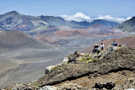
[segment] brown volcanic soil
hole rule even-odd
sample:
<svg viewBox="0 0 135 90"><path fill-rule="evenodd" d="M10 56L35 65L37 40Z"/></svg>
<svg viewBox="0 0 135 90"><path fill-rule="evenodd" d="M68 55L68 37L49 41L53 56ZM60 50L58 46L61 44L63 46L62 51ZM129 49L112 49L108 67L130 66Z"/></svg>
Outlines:
<svg viewBox="0 0 135 90"><path fill-rule="evenodd" d="M67 36L65 37L76 35L83 35L81 36L85 35L83 36L88 35L88 32L84 30L85 31L80 30L76 30L72 31L73 30L70 30L66 31L56 31L55 34L59 36Z"/></svg>

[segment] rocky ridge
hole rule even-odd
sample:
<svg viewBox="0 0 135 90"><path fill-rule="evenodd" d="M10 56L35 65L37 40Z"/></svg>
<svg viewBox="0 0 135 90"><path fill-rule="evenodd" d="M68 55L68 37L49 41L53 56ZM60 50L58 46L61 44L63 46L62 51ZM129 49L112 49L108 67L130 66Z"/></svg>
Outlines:
<svg viewBox="0 0 135 90"><path fill-rule="evenodd" d="M53 88L53 86L57 90L98 90L102 90L100 89L94 89L94 84L98 83L98 80L95 83L91 84L89 80L93 80L92 79L93 76L96 81L96 78L100 78L107 77L110 77L105 75L110 75L110 76L115 79L107 78L107 80L104 78L104 82L99 82L101 83L105 83L104 86L105 84L110 82L116 85L115 86L113 89L110 90L124 90L130 88L135 88L135 81L134 83L135 77L134 79L135 73L134 74L135 68L135 49L133 48L123 47L121 48L116 50L112 52L105 55L101 58L88 63L82 62L84 63L66 63L58 65L51 70L50 72L46 73L44 77L43 77L38 80L28 84L15 85L14 87L16 88L20 87L16 90L47 90L44 88ZM122 76L120 75L124 75L123 78L120 78L123 80L120 80L118 76ZM78 80L83 80L81 84L79 84ZM14 88L12 87L11 87L5 90L15 90L10 88ZM46 89L49 90L55 90L55 89ZM70 82L74 82L75 83L73 84ZM77 84L75 84L76 81ZM115 75L119 75L117 76ZM106 90L105 88L104 90ZM108 88L107 90L109 90Z"/></svg>

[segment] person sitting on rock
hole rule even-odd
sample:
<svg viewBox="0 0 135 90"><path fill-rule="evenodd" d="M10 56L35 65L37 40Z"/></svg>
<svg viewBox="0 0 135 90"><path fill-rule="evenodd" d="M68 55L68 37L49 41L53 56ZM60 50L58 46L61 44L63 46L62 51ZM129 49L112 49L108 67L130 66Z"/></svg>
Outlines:
<svg viewBox="0 0 135 90"><path fill-rule="evenodd" d="M80 56L80 53L77 51L76 50L73 54L68 57L69 60L68 63L72 63L70 62L76 63L76 59Z"/></svg>
<svg viewBox="0 0 135 90"><path fill-rule="evenodd" d="M117 47L118 45L119 44L115 41L113 41L112 44L112 46Z"/></svg>
<svg viewBox="0 0 135 90"><path fill-rule="evenodd" d="M112 51L119 49L118 48L118 43L115 41L113 41L112 44Z"/></svg>
<svg viewBox="0 0 135 90"><path fill-rule="evenodd" d="M98 44L95 44L92 52L95 54L95 53L99 54L100 52L99 48L100 48Z"/></svg>
<svg viewBox="0 0 135 90"><path fill-rule="evenodd" d="M75 57L79 57L80 55L79 51L75 51L74 53Z"/></svg>
<svg viewBox="0 0 135 90"><path fill-rule="evenodd" d="M98 44L95 44L92 51L94 53L96 53L98 46L99 48Z"/></svg>

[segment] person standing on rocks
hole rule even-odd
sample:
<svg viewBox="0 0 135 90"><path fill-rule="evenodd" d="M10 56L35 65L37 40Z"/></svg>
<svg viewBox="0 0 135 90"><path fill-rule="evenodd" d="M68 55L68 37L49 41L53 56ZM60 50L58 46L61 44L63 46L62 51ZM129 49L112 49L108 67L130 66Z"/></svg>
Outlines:
<svg viewBox="0 0 135 90"><path fill-rule="evenodd" d="M104 43L102 41L100 45L100 50L103 51L104 49Z"/></svg>

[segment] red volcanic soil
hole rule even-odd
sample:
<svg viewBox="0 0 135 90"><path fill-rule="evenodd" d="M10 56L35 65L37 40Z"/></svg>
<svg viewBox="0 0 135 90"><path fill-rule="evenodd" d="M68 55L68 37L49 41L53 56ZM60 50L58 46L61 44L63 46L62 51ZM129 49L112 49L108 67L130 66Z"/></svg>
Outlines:
<svg viewBox="0 0 135 90"><path fill-rule="evenodd" d="M65 30L67 31L63 30L57 31L53 34L60 37L63 37L74 36L78 35L90 37L98 37L112 35L118 35L119 37L120 34L124 34L119 32L120 33L114 33L116 32L112 33L111 32L109 33L102 33L95 30L95 32L93 28L93 30L92 29L88 30L90 29L85 29L83 30ZM89 33L91 32L88 31L92 31L94 32Z"/></svg>
<svg viewBox="0 0 135 90"><path fill-rule="evenodd" d="M81 30L67 30L69 31L59 30L61 31L57 31L54 33L58 36L63 36L67 37L68 36L81 35L87 35L88 33L88 32L84 30L85 31Z"/></svg>
<svg viewBox="0 0 135 90"><path fill-rule="evenodd" d="M55 40L50 36L37 36L36 39L41 41L51 43L53 43L57 40Z"/></svg>
<svg viewBox="0 0 135 90"><path fill-rule="evenodd" d="M110 45L111 45L112 42L115 41L119 44L122 45L132 48L135 48L135 37L133 36L129 37L126 37L118 39L112 39L104 40L103 43L105 44L105 48L106 48ZM83 50L82 52L91 52L93 47L93 44L92 46ZM99 43L100 45L100 42Z"/></svg>

